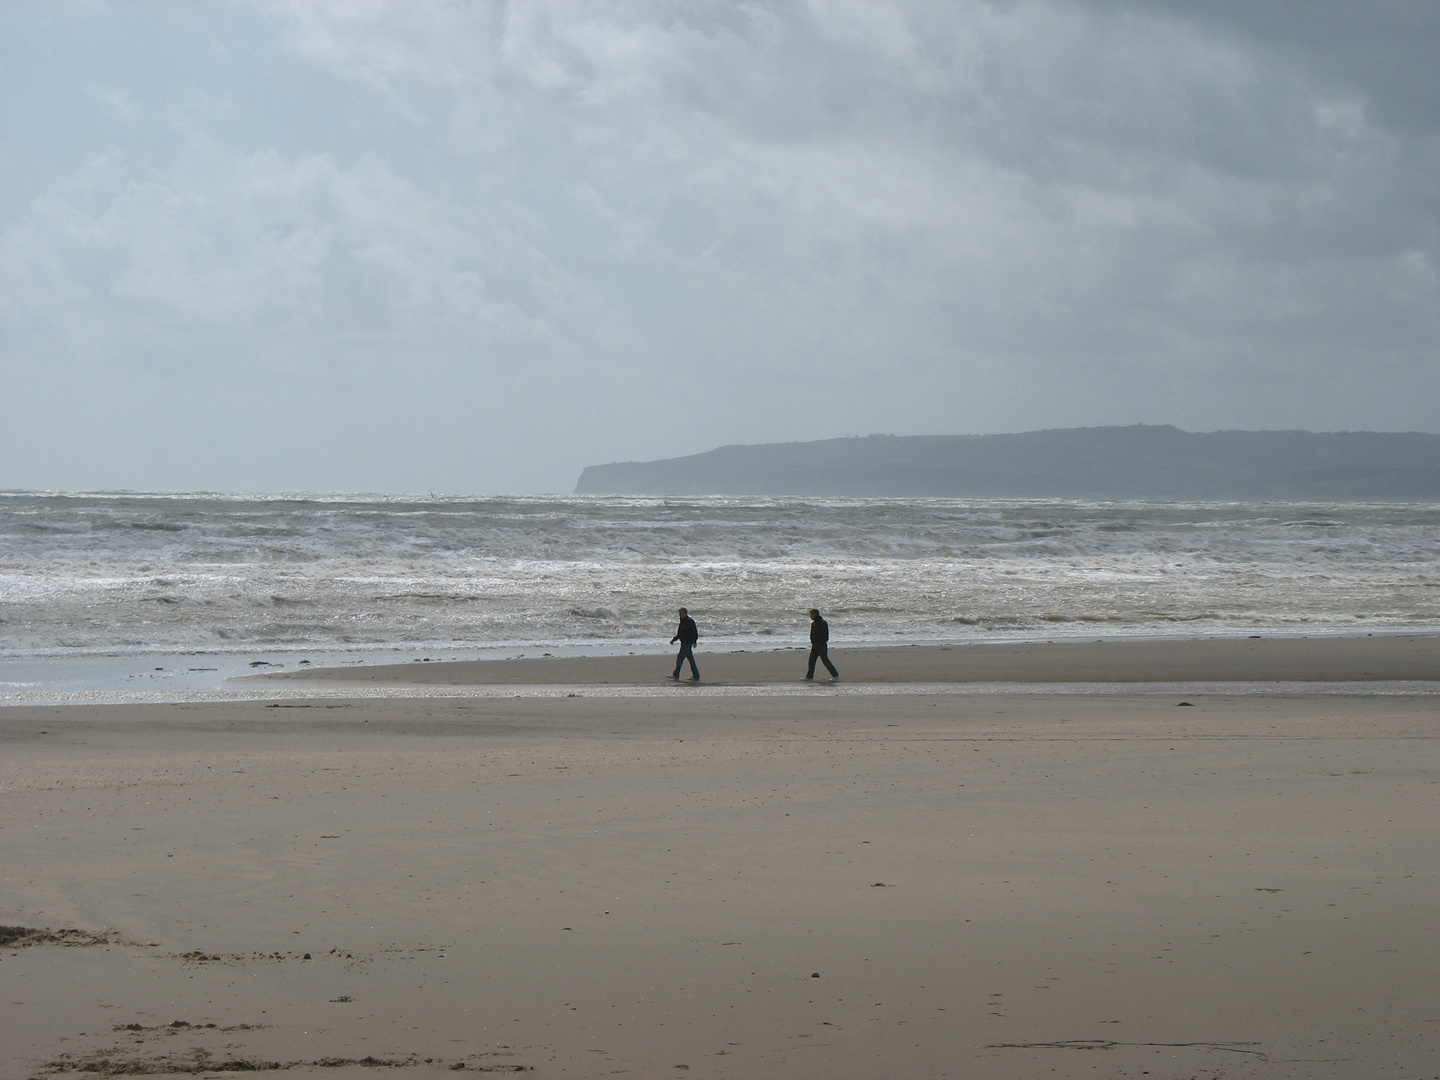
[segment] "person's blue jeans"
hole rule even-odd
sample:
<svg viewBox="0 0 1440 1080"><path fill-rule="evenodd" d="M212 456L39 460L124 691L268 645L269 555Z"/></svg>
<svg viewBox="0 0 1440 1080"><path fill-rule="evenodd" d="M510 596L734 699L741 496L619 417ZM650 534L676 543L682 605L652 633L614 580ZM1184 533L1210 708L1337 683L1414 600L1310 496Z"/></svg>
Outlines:
<svg viewBox="0 0 1440 1080"><path fill-rule="evenodd" d="M812 644L806 678L813 680L817 659L821 661L832 676L838 678L838 671L828 657L828 644Z"/></svg>
<svg viewBox="0 0 1440 1080"><path fill-rule="evenodd" d="M688 660L694 680L700 678L693 652L693 646L682 642L678 653L673 677L678 679L684 662Z"/></svg>

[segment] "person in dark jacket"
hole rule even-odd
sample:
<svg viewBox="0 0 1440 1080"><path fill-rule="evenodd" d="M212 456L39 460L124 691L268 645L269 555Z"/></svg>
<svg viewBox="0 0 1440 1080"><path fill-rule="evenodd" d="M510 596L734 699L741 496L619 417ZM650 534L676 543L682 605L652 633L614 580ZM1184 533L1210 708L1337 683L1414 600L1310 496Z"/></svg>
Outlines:
<svg viewBox="0 0 1440 1080"><path fill-rule="evenodd" d="M679 611L679 624L675 635L669 642L673 644L678 641L680 645L674 672L669 678L678 680L683 663L688 660L692 672L691 681L698 681L700 676L692 650L698 641L698 629L696 623L688 614L687 609L682 607Z"/></svg>
<svg viewBox="0 0 1440 1080"><path fill-rule="evenodd" d="M832 682L839 679L838 671L828 657L829 625L817 609L810 609L811 626L810 631L811 648L808 669L805 680L813 680L817 658L830 672Z"/></svg>

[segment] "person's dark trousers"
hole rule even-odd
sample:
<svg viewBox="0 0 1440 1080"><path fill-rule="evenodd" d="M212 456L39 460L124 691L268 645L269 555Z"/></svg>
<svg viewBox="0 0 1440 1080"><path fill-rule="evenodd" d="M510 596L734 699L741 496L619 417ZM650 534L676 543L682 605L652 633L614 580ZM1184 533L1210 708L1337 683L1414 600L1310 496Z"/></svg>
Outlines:
<svg viewBox="0 0 1440 1080"><path fill-rule="evenodd" d="M678 679L684 662L688 660L693 678L700 679L697 665L693 655L693 645L681 643L673 677Z"/></svg>
<svg viewBox="0 0 1440 1080"><path fill-rule="evenodd" d="M806 679L813 679L817 658L821 661L833 677L838 677L838 671L828 657L828 645L824 644L812 645L809 660L809 664Z"/></svg>

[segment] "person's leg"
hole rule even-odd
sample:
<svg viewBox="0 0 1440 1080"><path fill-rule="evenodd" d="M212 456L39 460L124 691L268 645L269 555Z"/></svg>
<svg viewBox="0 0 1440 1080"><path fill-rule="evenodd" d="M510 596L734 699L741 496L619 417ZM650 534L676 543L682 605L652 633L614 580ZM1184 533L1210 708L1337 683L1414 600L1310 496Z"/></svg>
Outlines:
<svg viewBox="0 0 1440 1080"><path fill-rule="evenodd" d="M821 660L826 668L834 678L838 678L838 671L828 657L828 645L820 646L819 655ZM812 662L812 674L813 672L813 660Z"/></svg>
<svg viewBox="0 0 1440 1080"><path fill-rule="evenodd" d="M686 646L685 650L685 654L688 660L692 674L693 679L698 680L700 676L696 662L693 653L693 646Z"/></svg>
<svg viewBox="0 0 1440 1080"><path fill-rule="evenodd" d="M820 647L813 644L810 653L806 679L813 679L817 659L820 655Z"/></svg>
<svg viewBox="0 0 1440 1080"><path fill-rule="evenodd" d="M674 671L671 677L678 680L683 663L687 653L690 647L682 643L678 652Z"/></svg>

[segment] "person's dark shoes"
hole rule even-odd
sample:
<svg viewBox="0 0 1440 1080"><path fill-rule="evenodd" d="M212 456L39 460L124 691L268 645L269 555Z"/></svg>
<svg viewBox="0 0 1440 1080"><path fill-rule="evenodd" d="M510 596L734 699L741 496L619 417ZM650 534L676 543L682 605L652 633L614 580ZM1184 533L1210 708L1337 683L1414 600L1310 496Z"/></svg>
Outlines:
<svg viewBox="0 0 1440 1080"><path fill-rule="evenodd" d="M700 676L696 675L692 675L687 681L697 682L700 681Z"/></svg>
<svg viewBox="0 0 1440 1080"><path fill-rule="evenodd" d="M814 675L807 675L803 677L803 681L813 681Z"/></svg>
<svg viewBox="0 0 1440 1080"><path fill-rule="evenodd" d="M679 680L679 676L677 672L666 677L672 680L677 681Z"/></svg>

